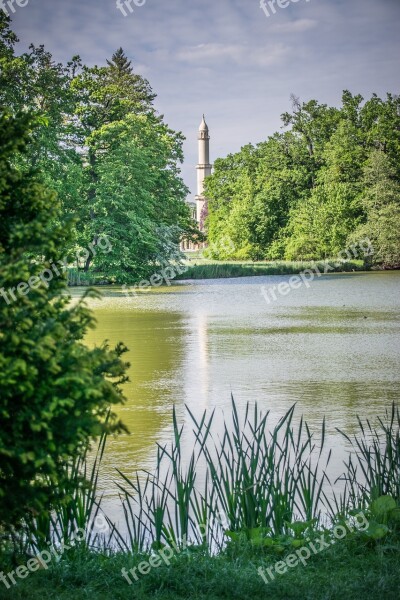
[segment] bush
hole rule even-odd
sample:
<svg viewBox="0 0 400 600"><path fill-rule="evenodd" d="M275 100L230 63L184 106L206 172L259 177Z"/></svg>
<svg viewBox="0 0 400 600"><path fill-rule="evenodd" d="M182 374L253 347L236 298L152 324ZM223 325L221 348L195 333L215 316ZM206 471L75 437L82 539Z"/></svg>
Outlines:
<svg viewBox="0 0 400 600"><path fill-rule="evenodd" d="M35 173L22 173L14 166L29 142L29 131L33 125L31 117L21 114L15 119L3 114L0 119L0 310L0 527L7 529L17 525L23 517L40 514L57 498L57 489L63 489L66 467L71 458L83 455L91 439L102 433L121 430L123 426L113 414L106 420L110 406L124 400L119 385L125 381L126 364L120 358L126 349L121 345L111 352L106 345L89 350L82 341L88 328L94 326L94 319L83 301L71 306L64 273L57 261L61 260L64 244L70 237L71 225L54 226L60 211L56 196L43 186ZM44 272L49 282L45 283Z"/></svg>

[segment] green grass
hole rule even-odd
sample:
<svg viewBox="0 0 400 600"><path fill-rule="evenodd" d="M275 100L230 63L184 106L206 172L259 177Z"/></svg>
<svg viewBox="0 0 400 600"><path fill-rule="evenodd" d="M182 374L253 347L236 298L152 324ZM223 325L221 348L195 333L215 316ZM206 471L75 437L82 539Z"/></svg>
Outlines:
<svg viewBox="0 0 400 600"><path fill-rule="evenodd" d="M130 569L138 565L144 557L129 557L120 554L112 557L86 552L70 552L56 565L48 570L34 573L14 586L8 592L0 582L0 599L19 600L126 600L134 598L138 600L177 600L181 599L200 600L248 600L252 599L299 600L398 600L400 592L400 544L386 551L380 547L358 547L343 542L310 559L305 567L300 565L291 569L284 575L277 575L275 581L266 585L256 571L260 566L264 569L277 560L237 553L231 556L224 554L214 558L200 553L178 555L168 567L164 565L153 569L130 586L121 575L121 568Z"/></svg>
<svg viewBox="0 0 400 600"><path fill-rule="evenodd" d="M173 410L173 438L170 444L159 446L156 472L144 479L123 477L120 484L126 520L126 539L113 527L102 550L91 529L77 546L62 553L59 546L62 540L69 544L72 530L78 527L85 528L101 508L95 498L99 465L104 448L104 437L100 442L97 459L85 476L91 480L91 489L82 488L48 518L32 524L25 535L26 545L12 548L11 541L3 543L0 570L5 574L27 564L27 559L52 544L62 556L60 562L52 561L48 568L30 574L9 589L0 580L0 599L129 599L222 599L273 598L279 600L396 599L400 598L400 507L399 498L400 448L400 412L394 403L375 424L359 419L357 431L348 439L354 450L344 462L343 492L329 502L324 492L331 484L326 473L330 456L322 462L325 437L325 422L316 437L303 419L294 424L294 406L274 425L269 415L247 405L244 415L239 414L232 398L232 413L219 437L213 434L213 412L197 419L189 412L195 440L191 454L184 456L181 441L183 431ZM322 535L327 547L309 556L307 562L288 569L267 584L258 573L306 547L319 547ZM161 552L170 552L170 562L153 568L130 585L121 575ZM199 467L206 474L203 491L195 488ZM334 542L335 526L345 529L345 538ZM71 482L78 482L78 463L71 469ZM357 527L357 514L364 522L364 528ZM217 519L221 509L225 516L224 523ZM326 514L321 518L320 511L324 505Z"/></svg>
<svg viewBox="0 0 400 600"><path fill-rule="evenodd" d="M201 253L186 254L186 264L189 269L175 280L184 280L191 279L195 280L208 279L231 278L272 275L296 275L307 269L315 270L316 266L323 274L326 265L332 267L328 272L342 272L365 271L366 267L360 259L349 262L343 262L338 265L337 260L331 260L315 262L311 261L278 261L274 262L268 261L253 262L249 261L229 261L221 262L204 258ZM116 277L107 277L100 273L86 273L75 268L68 268L68 286L73 287L103 286L117 283Z"/></svg>
<svg viewBox="0 0 400 600"><path fill-rule="evenodd" d="M202 259L192 258L187 271L177 278L179 280L195 279L193 280L208 279L231 278L241 277L275 275L293 275L298 274L307 269L315 270L316 266L323 274L326 265L328 264L333 268L328 272L342 272L365 271L366 269L362 261L356 261L340 263L339 267L335 261L307 262L261 262L257 263L245 262L213 262ZM192 261L196 264L191 265Z"/></svg>

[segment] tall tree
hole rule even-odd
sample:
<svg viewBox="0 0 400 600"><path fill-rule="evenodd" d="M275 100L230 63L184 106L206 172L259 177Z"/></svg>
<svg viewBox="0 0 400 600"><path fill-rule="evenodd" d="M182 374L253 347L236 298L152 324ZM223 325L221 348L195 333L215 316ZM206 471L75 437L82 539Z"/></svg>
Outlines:
<svg viewBox="0 0 400 600"><path fill-rule="evenodd" d="M366 234L366 222L382 250L375 259L381 264L395 264L396 228L389 214L397 215L394 184L400 182L400 98L388 94L384 101L374 95L368 101L345 90L342 97L342 107L338 109L319 104L315 99L303 104L292 95L292 112L282 114L283 125L292 129L284 134L276 134L255 147L245 147L239 152L215 163L214 173L206 183L206 192L209 198L208 234L213 256L219 258L317 259L334 256L346 247L354 232ZM385 156L392 169L390 176L387 171L375 169L376 180L366 178L364 168L370 154L378 150ZM381 195L386 207L375 211L368 199L378 185L386 186L386 192ZM221 246L220 242L227 234L235 245Z"/></svg>
<svg viewBox="0 0 400 600"><path fill-rule="evenodd" d="M365 213L364 223L358 227L350 237L351 241L357 241L361 238L368 237L371 241L374 251L371 261L386 268L400 267L400 183L397 177L397 170L389 156L382 151L374 150L370 155L364 169L363 190L361 201Z"/></svg>
<svg viewBox="0 0 400 600"><path fill-rule="evenodd" d="M7 114L1 114L0 122L0 364L0 527L12 526L29 514L37 514L49 507L64 483L65 467L70 459L84 453L92 439L104 431L121 431L122 425L114 413L106 420L110 407L124 400L119 386L125 381L125 365L120 359L125 349L121 344L112 352L104 345L90 350L83 342L87 329L94 326L94 318L83 302L71 305L61 264L64 249L69 241L71 224L56 226L61 208L54 193L47 190L32 172L25 172L15 168L17 154L27 150L31 120L28 114L15 118Z"/></svg>
<svg viewBox="0 0 400 600"><path fill-rule="evenodd" d="M180 234L191 227L189 210L184 201L187 191L179 175L179 163L183 160L182 149L183 136L169 129L153 108L154 95L147 80L134 73L131 64L120 48L107 63L107 67L84 68L71 85L80 99L76 114L81 125L82 142L87 158L85 170L85 197L80 206L80 244L86 248L89 244L96 246L99 235L107 233L112 243L112 252L97 257L96 266L106 273L115 275L121 282L133 281L153 273L158 264L179 253ZM84 265L87 270L90 266L91 256ZM164 243L166 239L170 241L170 245Z"/></svg>
<svg viewBox="0 0 400 600"><path fill-rule="evenodd" d="M182 160L182 135L169 129L153 108L154 94L148 81L134 72L131 62L120 47L104 67L82 67L79 57L75 57L65 66L54 61L50 53L42 47L30 46L29 52L18 57L13 53L16 40L9 27L9 19L1 16L0 72L0 102L14 114L21 110L30 110L40 116L40 125L35 129L27 153L18 157L20 167L28 170L33 164L40 170L43 181L58 193L61 203L60 223L72 216L76 218L77 225L69 250L77 251L95 247L106 232L110 239L109 252L86 252L86 271L93 265L118 281L134 281L154 272L157 266L179 256L179 243L182 232L193 232L193 225L185 199L187 191L180 176L179 164Z"/></svg>

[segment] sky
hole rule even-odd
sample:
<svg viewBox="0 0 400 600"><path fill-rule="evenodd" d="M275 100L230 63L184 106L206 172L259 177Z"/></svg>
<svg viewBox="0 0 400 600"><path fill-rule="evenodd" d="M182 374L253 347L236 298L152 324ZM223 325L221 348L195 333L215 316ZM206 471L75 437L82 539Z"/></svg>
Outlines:
<svg viewBox="0 0 400 600"><path fill-rule="evenodd" d="M78 53L87 65L102 65L121 46L133 64L134 70L148 79L157 96L155 107L164 117L169 126L185 135L183 177L193 196L196 192L197 130L204 112L211 134L211 160L236 152L245 144L262 142L282 127L280 115L291 109L290 98L292 92L303 101L314 98L323 103L339 107L344 88L369 98L374 92L382 97L388 92L400 94L400 0L276 0L263 10L259 0L131 0L132 13L125 4L118 10L115 0L20 0L20 7L15 0L12 27L20 39L19 52L25 51L31 43L44 44L56 60L65 62Z"/></svg>

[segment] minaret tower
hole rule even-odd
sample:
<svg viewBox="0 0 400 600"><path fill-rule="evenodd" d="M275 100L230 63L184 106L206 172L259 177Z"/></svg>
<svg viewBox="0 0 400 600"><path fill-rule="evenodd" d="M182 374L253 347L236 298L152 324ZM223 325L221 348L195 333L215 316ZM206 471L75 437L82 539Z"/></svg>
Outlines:
<svg viewBox="0 0 400 600"><path fill-rule="evenodd" d="M197 223L200 225L202 211L207 201L204 195L204 183L205 177L211 175L212 169L210 162L209 146L210 142L209 130L203 114L203 119L200 125L198 138L199 158L199 162L197 166L197 193L196 198L197 212Z"/></svg>

